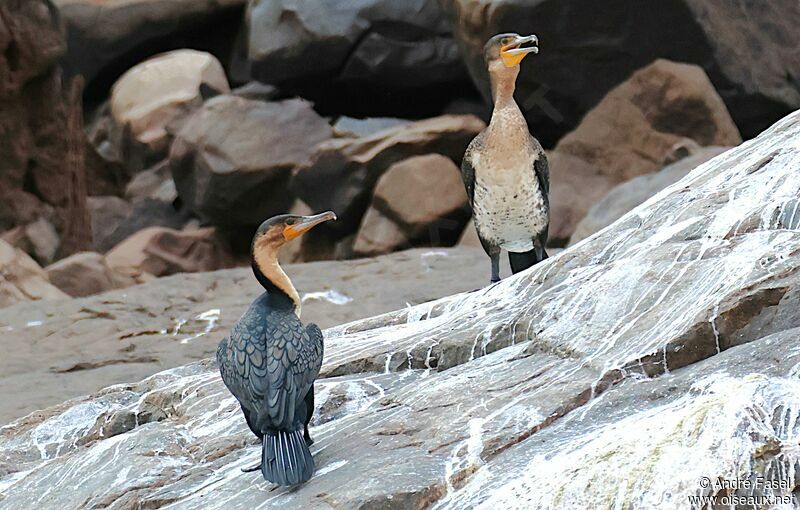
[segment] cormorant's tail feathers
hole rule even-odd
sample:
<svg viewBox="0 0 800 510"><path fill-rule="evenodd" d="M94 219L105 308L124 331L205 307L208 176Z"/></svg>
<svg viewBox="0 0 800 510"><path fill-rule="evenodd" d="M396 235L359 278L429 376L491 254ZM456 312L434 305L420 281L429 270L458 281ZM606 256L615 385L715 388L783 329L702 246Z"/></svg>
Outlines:
<svg viewBox="0 0 800 510"><path fill-rule="evenodd" d="M536 248L526 252L508 252L509 260L511 268L513 274L523 271L531 267L537 263L548 258L546 250L542 246L541 251L541 255L538 255Z"/></svg>
<svg viewBox="0 0 800 510"><path fill-rule="evenodd" d="M263 438L261 471L265 480L283 486L289 486L299 484L307 481L313 476L315 469L313 458L306 442L302 428L291 432L283 431L265 434Z"/></svg>

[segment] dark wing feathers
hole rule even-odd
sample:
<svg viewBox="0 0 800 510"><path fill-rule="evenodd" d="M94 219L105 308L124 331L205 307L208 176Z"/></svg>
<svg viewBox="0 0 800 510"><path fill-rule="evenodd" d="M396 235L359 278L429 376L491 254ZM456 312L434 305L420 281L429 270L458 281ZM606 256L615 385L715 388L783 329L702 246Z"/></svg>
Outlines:
<svg viewBox="0 0 800 510"><path fill-rule="evenodd" d="M473 160L476 154L478 154L483 145L483 136L484 132L481 132L471 141L466 150L461 165L462 178L464 182L466 191L470 205L472 206L474 199L475 173L475 166Z"/></svg>
<svg viewBox="0 0 800 510"><path fill-rule="evenodd" d="M540 144L535 138L531 136L530 139L536 153L537 157L534 163L534 169L540 188L545 196L545 200L547 200L547 196L549 192L549 168L547 156Z"/></svg>
<svg viewBox="0 0 800 510"><path fill-rule="evenodd" d="M218 358L223 381L244 407L250 410L254 419L251 428L258 435L269 429L293 430L297 426L295 415L296 408L302 405L307 392L318 375L322 360L322 334L318 327L310 325L306 330L294 313L262 309L260 313L246 313L233 329L229 339L223 340L218 350Z"/></svg>

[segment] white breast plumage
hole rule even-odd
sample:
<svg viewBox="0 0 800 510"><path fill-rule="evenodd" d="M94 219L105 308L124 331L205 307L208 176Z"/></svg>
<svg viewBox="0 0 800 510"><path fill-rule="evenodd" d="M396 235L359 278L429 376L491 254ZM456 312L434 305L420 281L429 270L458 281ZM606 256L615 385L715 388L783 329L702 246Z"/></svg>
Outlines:
<svg viewBox="0 0 800 510"><path fill-rule="evenodd" d="M482 238L492 244L512 252L524 252L533 249L533 240L547 225L549 220L545 202L534 171L534 164L536 156L516 158L512 165L492 161L491 154L483 154L479 161L475 161L475 181L473 210L476 229Z"/></svg>

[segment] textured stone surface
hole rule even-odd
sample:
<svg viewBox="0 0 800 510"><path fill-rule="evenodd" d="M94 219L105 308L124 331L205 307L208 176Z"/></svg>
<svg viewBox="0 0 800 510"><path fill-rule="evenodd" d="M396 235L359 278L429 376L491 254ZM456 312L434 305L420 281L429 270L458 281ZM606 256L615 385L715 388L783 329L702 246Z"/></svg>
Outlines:
<svg viewBox="0 0 800 510"><path fill-rule="evenodd" d="M537 135L549 147L615 86L624 81L636 70L659 58L700 65L705 69L746 138L754 136L777 119L800 106L800 53L796 49L800 44L800 5L796 2L733 2L726 0L671 0L659 3L659 9L633 8L629 0L609 0L600 7L587 0L548 1L540 0L440 0L453 24L453 29L474 80L488 96L488 74L482 61L482 48L490 36L502 32L535 33L539 36L541 52L522 66L517 95Z"/></svg>
<svg viewBox="0 0 800 510"><path fill-rule="evenodd" d="M91 252L79 252L63 259L45 268L48 279L55 286L65 293L73 297L83 297L134 284L135 281L113 271L107 264L102 254Z"/></svg>
<svg viewBox="0 0 800 510"><path fill-rule="evenodd" d="M114 247L106 255L107 264L119 272L136 277L143 273L155 276L163 276L181 272L198 272L214 270L233 266L234 261L226 242L219 236L215 228L209 227L200 229L180 231L164 227L149 227L137 232Z"/></svg>
<svg viewBox="0 0 800 510"><path fill-rule="evenodd" d="M143 197L130 202L115 196L89 197L87 201L92 220L93 244L96 251L106 252L122 241L143 229L156 226L172 228L181 228L187 221L187 213L176 210L170 202L163 201L159 198Z"/></svg>
<svg viewBox="0 0 800 510"><path fill-rule="evenodd" d="M702 146L714 145L731 146L741 142L741 137L724 104L701 68L697 66L659 60L634 73L628 80L611 90L596 107L589 111L576 128L559 141L554 150L579 157L595 167L599 173L621 181L659 169L676 144L687 138L693 140Z"/></svg>
<svg viewBox="0 0 800 510"><path fill-rule="evenodd" d="M5 307L21 302L33 300L68 298L68 296L48 281L47 275L37 263L25 253L0 239L0 307Z"/></svg>
<svg viewBox="0 0 800 510"><path fill-rule="evenodd" d="M392 164L412 156L434 153L441 154L460 164L464 151L469 143L485 126L481 120L471 115L446 115L414 122L381 131L362 138L333 139L318 146L310 161L295 170L290 188L314 210L334 210L340 219L328 227L346 235L356 231L369 204L370 198L377 181Z"/></svg>
<svg viewBox="0 0 800 510"><path fill-rule="evenodd" d="M92 95L103 93L124 71L155 54L182 48L192 48L209 51L226 62L230 56L233 43L242 23L245 0L55 0L67 25L69 48L65 58L65 66L70 72L83 75L89 83Z"/></svg>
<svg viewBox="0 0 800 510"><path fill-rule="evenodd" d="M664 510L686 508L689 496L717 494L699 484L701 477L730 480L761 476L776 482L775 489L740 489L736 494L780 497L782 508L796 507L800 389L800 195L800 115L789 116L755 140L724 153L636 209L597 236L496 285L326 330L326 358L317 387L317 412L311 430L317 473L305 486L291 488L270 487L258 474L240 472L258 457L261 447L248 431L235 400L225 391L213 362L202 362L160 374L137 384L120 385L35 413L0 430L3 504L16 508L48 503L66 507L106 504L218 508L471 508L639 508Z"/></svg>
<svg viewBox="0 0 800 510"><path fill-rule="evenodd" d="M626 213L655 195L663 189L681 179L698 166L725 151L726 147L707 147L697 149L697 152L674 163L654 173L637 177L616 186L590 209L576 227L570 238L571 245L612 224Z"/></svg>
<svg viewBox="0 0 800 510"><path fill-rule="evenodd" d="M436 154L413 157L393 164L377 182L371 204L363 219L352 250L356 256L369 256L393 251L405 247L429 245L437 246L454 244L469 217L469 207L459 168L447 157Z"/></svg>
<svg viewBox="0 0 800 510"><path fill-rule="evenodd" d="M254 226L272 215L285 212L290 206L294 198L286 189L292 168L307 161L313 153L315 146L331 137L331 127L312 108L311 104L301 99L295 99L269 103L232 96L219 96L208 101L186 120L170 150L170 163L174 180L179 194L186 205L199 215L217 224L231 226Z"/></svg>
<svg viewBox="0 0 800 510"><path fill-rule="evenodd" d="M154 148L166 149L169 139L167 127L171 121L202 105L205 87L217 93L228 93L230 89L225 73L219 61L212 54L191 50L177 50L156 56L133 67L120 77L112 89L110 106L113 119L121 126L130 125L131 134L140 142Z"/></svg>
<svg viewBox="0 0 800 510"><path fill-rule="evenodd" d="M550 241L560 245L564 245L589 209L618 184L634 177L656 171L664 166L683 146L734 145L741 141L738 131L719 96L700 67L659 60L633 74L628 80L613 89L583 118L578 126L559 141L549 158L551 173L551 220Z"/></svg>
<svg viewBox="0 0 800 510"><path fill-rule="evenodd" d="M88 216L85 205L86 186L81 106L81 86L79 82L62 80L61 70L57 63L65 49L63 30L57 11L49 0L10 0L0 4L0 232L17 227L23 228L42 219L54 227L57 235L55 257L61 257L87 247L91 242ZM43 263L49 263L53 258L31 251Z"/></svg>
<svg viewBox="0 0 800 510"><path fill-rule="evenodd" d="M367 82L391 89L402 88L419 88L427 85L451 82L463 76L463 68L456 44L435 0L409 0L402 2L390 0L368 0L300 2L293 0L251 0L248 11L249 37L249 54L255 76L267 82L282 82L324 76L329 80L349 82Z"/></svg>
<svg viewBox="0 0 800 510"><path fill-rule="evenodd" d="M62 300L53 308L44 307L41 303L28 303L0 310L0 332L7 355L0 357L0 383L6 392L0 402L0 425L38 409L117 383L136 381L160 371L211 356L220 340L262 290L248 266L206 273L181 274L157 279L140 285L84 298ZM335 262L329 261L284 266L303 298L303 320L312 321L324 328L424 302L457 292L474 289L484 284L488 276L473 269L486 261L482 250L442 248L410 250L370 259ZM39 346L52 339L46 350ZM0 478L6 472L0 466ZM391 284L392 292L384 291Z"/></svg>

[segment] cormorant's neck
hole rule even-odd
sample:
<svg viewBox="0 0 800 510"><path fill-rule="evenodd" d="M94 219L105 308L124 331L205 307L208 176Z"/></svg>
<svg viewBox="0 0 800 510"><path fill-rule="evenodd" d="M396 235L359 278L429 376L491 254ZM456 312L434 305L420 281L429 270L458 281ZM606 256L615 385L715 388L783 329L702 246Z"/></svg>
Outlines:
<svg viewBox="0 0 800 510"><path fill-rule="evenodd" d="M251 261L253 271L258 281L267 291L270 307L294 310L299 317L301 309L301 300L291 281L279 265L277 259L277 249L267 246L254 246Z"/></svg>
<svg viewBox="0 0 800 510"><path fill-rule="evenodd" d="M510 107L517 107L514 98L515 84L519 71L519 66L511 68L502 68L502 70L490 72L490 78L495 111Z"/></svg>

